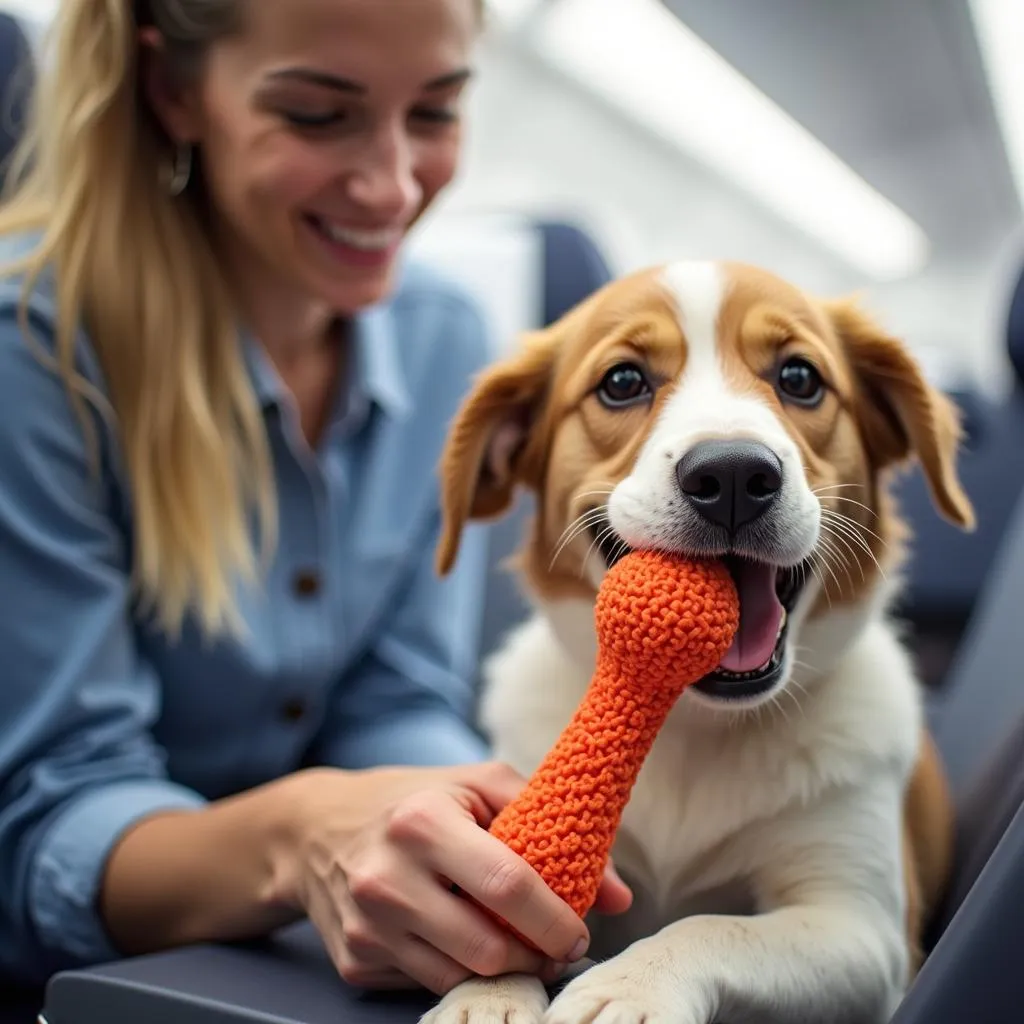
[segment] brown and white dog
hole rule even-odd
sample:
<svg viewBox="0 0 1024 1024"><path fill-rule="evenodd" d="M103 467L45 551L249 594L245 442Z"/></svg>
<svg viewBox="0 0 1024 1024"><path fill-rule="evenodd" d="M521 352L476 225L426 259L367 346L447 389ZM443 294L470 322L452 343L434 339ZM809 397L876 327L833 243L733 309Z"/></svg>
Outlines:
<svg viewBox="0 0 1024 1024"><path fill-rule="evenodd" d="M473 979L450 992L428 1016L432 1024L592 1024L879 1024L889 1019L919 963L922 928L943 887L951 852L951 815L943 777L925 729L913 666L888 615L906 533L886 493L887 469L916 455L941 513L966 529L974 518L955 471L960 428L954 408L925 382L906 350L850 302L818 301L767 272L739 264L694 262L662 266L612 283L481 377L457 417L442 464L446 521L438 565L450 568L466 521L501 514L520 485L536 493L537 514L520 562L537 614L511 634L488 668L481 716L498 756L528 776L566 724L590 681L595 655L592 604L606 566L629 547L647 547L727 558L741 595L741 626L720 670L684 694L658 737L626 810L613 858L637 897L625 917L591 921L593 966L573 979L551 1004L536 978Z"/></svg>

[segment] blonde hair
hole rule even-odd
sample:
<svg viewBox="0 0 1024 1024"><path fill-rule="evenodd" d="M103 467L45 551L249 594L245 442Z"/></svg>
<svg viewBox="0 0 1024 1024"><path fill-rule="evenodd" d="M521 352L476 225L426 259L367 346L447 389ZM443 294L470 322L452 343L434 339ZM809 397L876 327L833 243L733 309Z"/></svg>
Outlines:
<svg viewBox="0 0 1024 1024"><path fill-rule="evenodd" d="M14 187L0 210L0 234L38 232L41 238L29 256L4 270L25 275L21 322L28 332L28 299L42 272L52 267L56 292L56 352L48 359L65 383L95 455L95 424L88 407L111 419L118 431L129 477L133 511L132 583L138 607L174 634L191 612L208 635L241 625L234 602L235 582L255 579L260 565L257 546L267 555L275 543L277 511L270 454L264 423L238 340L237 314L202 221L201 199L192 188L175 199L160 178L175 153L142 99L137 70L139 24L152 24L161 32L172 69L185 76L199 69L205 48L236 29L241 0L152 0L132 6L131 0L61 0L37 81L26 136L13 164ZM77 328L87 329L107 383L109 402L76 371L74 347Z"/></svg>

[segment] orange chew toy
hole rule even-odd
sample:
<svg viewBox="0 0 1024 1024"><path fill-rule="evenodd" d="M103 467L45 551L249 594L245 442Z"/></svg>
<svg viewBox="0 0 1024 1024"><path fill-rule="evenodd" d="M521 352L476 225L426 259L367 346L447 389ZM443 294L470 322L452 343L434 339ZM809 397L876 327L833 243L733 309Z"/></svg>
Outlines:
<svg viewBox="0 0 1024 1024"><path fill-rule="evenodd" d="M594 904L620 821L634 783L663 722L684 689L716 668L730 645L739 623L739 601L733 581L723 563L687 560L641 550L624 556L607 572L596 600L597 661L592 681L575 714L519 796L498 814L489 830L529 862L551 888L582 918Z"/></svg>

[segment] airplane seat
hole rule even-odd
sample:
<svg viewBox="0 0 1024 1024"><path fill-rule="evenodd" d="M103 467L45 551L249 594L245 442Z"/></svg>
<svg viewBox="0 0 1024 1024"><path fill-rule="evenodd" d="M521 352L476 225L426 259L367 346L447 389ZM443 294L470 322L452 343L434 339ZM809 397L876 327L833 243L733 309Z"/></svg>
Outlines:
<svg viewBox="0 0 1024 1024"><path fill-rule="evenodd" d="M2 189L10 159L20 138L28 102L34 80L34 61L28 36L19 20L8 12L0 12L0 189ZM38 994L31 992L17 992L7 988L0 999L0 1024L18 1024L32 1020L39 1000Z"/></svg>
<svg viewBox="0 0 1024 1024"><path fill-rule="evenodd" d="M918 978L894 1019L892 1024L951 1024L973 1017L983 1024L1019 1019L1024 1000L1024 977L1019 969L1019 951L1024 942L1024 806L1024 688L1021 684L1024 659L1015 641L1020 631L1020 609L1024 601L1024 497L1020 498L994 554L991 573L978 600L942 692L935 695L930 719L949 777L956 807L957 839L953 879L936 923L930 954Z"/></svg>
<svg viewBox="0 0 1024 1024"><path fill-rule="evenodd" d="M9 14L0 12L0 185L2 185L10 159L22 133L28 102L34 82L34 60L28 37L18 19Z"/></svg>
<svg viewBox="0 0 1024 1024"><path fill-rule="evenodd" d="M541 241L542 281L539 326L549 326L612 278L612 270L598 245L579 224L555 220L540 220L534 225ZM494 651L504 635L525 618L529 611L529 605L514 575L505 568L508 559L521 543L534 508L532 497L526 493L518 495L513 509L489 526L490 562L480 644L481 661Z"/></svg>
<svg viewBox="0 0 1024 1024"><path fill-rule="evenodd" d="M930 687L940 688L993 561L1024 484L1024 266L1012 294L1006 322L1006 342L1014 379L1006 399L994 401L966 388L949 392L963 409L966 435L960 466L962 481L977 510L977 531L966 535L941 519L935 511L920 469L916 468L898 480L895 494L913 529L912 557L907 574L907 585L899 611L911 627L922 673Z"/></svg>

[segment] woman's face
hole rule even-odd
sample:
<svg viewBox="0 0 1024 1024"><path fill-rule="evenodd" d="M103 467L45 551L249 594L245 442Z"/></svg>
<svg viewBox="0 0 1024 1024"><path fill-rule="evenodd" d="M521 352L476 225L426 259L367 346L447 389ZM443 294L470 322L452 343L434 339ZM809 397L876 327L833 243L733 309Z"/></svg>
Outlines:
<svg viewBox="0 0 1024 1024"><path fill-rule="evenodd" d="M242 280L274 282L344 314L381 299L388 291L397 252L406 232L455 174L460 148L460 100L466 85L479 18L476 0L261 0L245 3L245 31L212 47L196 85L164 118L177 139L198 144L204 181L223 236L224 254Z"/></svg>

